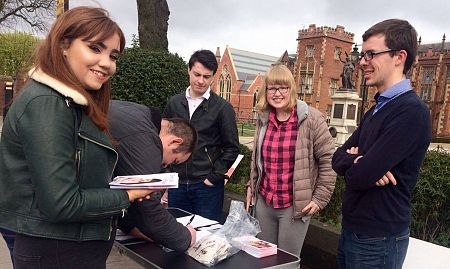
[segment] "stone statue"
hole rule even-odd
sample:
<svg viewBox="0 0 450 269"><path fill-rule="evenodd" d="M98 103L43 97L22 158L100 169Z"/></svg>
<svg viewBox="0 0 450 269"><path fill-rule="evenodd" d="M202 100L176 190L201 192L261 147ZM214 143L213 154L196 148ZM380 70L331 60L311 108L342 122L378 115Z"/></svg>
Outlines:
<svg viewBox="0 0 450 269"><path fill-rule="evenodd" d="M353 78L353 73L355 69L355 65L354 64L351 60L347 52L345 52L346 56L346 60L345 61L341 60L340 53L339 56L339 60L344 64L343 69L343 71L341 75L342 81L342 87L345 89L355 89Z"/></svg>

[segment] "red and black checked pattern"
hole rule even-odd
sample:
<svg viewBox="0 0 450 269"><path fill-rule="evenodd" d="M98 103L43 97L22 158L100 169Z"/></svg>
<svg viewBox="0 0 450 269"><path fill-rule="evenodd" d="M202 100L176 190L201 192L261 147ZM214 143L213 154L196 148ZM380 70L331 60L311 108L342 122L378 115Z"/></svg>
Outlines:
<svg viewBox="0 0 450 269"><path fill-rule="evenodd" d="M262 181L259 187L259 192L265 199L266 204L270 205L272 201L273 208L286 208L293 205L293 177L297 135L298 133L298 117L295 107L289 119L283 122L277 120L274 111L270 112L268 125L262 145L262 154L263 166Z"/></svg>

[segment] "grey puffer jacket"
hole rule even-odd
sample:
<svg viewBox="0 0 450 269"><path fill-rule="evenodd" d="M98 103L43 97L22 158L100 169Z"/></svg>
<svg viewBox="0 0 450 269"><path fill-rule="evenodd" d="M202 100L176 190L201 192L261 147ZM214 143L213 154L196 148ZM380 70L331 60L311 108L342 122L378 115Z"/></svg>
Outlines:
<svg viewBox="0 0 450 269"><path fill-rule="evenodd" d="M326 206L329 201L334 190L336 175L331 166L331 159L334 152L334 141L330 134L324 117L321 112L314 108L310 107L303 101L297 100L298 130L296 145L294 171L293 177L294 213L294 219L302 218L305 214L300 211L312 200L322 209ZM261 181L263 165L261 153L263 140L267 129L269 112L267 112L259 115L256 126L251 166L251 173L249 185L252 189L253 196L256 204L257 193L256 191Z"/></svg>

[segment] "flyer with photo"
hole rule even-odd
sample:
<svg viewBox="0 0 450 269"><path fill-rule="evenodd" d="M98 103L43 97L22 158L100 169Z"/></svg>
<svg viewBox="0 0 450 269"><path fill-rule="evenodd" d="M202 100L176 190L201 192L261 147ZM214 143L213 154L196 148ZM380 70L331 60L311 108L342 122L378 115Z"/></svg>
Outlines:
<svg viewBox="0 0 450 269"><path fill-rule="evenodd" d="M157 189L178 188L178 173L159 173L157 174L137 175L121 176L115 177L111 183L109 183L111 189L140 189L144 188L153 189Z"/></svg>
<svg viewBox="0 0 450 269"><path fill-rule="evenodd" d="M255 257L259 258L277 254L277 245L268 242L257 238L253 236L242 236L233 238L231 242L233 246L234 246L242 250Z"/></svg>

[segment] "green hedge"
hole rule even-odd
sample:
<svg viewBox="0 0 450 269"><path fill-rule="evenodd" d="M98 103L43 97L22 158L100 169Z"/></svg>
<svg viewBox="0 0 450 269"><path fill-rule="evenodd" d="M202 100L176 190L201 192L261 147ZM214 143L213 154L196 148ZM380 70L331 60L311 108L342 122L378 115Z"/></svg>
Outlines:
<svg viewBox="0 0 450 269"><path fill-rule="evenodd" d="M435 137L433 138L432 139L432 143L450 143L450 137Z"/></svg>
<svg viewBox="0 0 450 269"><path fill-rule="evenodd" d="M440 150L432 150L427 153L419 175L418 183L413 193L412 202L412 212L411 235L413 237L447 247L450 247L450 153ZM336 181L336 185L334 193L327 207L316 215L317 219L325 223L331 224L339 227L341 220L341 199L344 188L344 181L342 177L338 177ZM245 194L245 189L241 182L227 186L228 190L243 194ZM239 169L248 169L248 174L250 170L249 165L240 167ZM242 171L243 174L247 173Z"/></svg>
<svg viewBox="0 0 450 269"><path fill-rule="evenodd" d="M117 64L117 74L112 78L113 98L116 99L130 101L146 105L157 107L162 111L170 97L185 90L188 85L187 65L182 58L175 54L164 51L151 51L137 47L126 49Z"/></svg>
<svg viewBox="0 0 450 269"><path fill-rule="evenodd" d="M240 154L243 154L244 156L239 165L235 171L230 179L229 183L236 183L245 185L249 180L250 179L250 175L251 155L252 151L246 146L242 144L240 144Z"/></svg>
<svg viewBox="0 0 450 269"><path fill-rule="evenodd" d="M450 153L440 150L434 150L428 152L421 168L417 187L413 193L412 205L412 214L413 220L411 224L411 235L417 238L445 246L450 248Z"/></svg>

